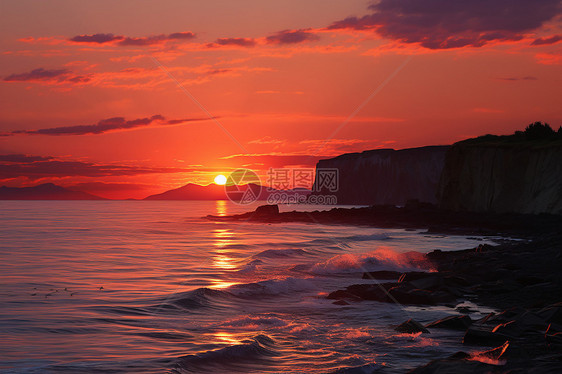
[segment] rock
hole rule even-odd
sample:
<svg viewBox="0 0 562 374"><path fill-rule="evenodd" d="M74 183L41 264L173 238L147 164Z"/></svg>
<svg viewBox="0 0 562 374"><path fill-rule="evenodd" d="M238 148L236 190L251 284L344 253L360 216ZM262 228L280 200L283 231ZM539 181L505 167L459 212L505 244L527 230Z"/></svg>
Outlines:
<svg viewBox="0 0 562 374"><path fill-rule="evenodd" d="M562 325L562 304L561 306L559 302L558 304L554 304L544 308L540 310L537 314L539 316L544 319L547 323L556 323Z"/></svg>
<svg viewBox="0 0 562 374"><path fill-rule="evenodd" d="M434 276L434 274L433 273L425 272L406 272L408 273L403 273L399 279L399 283L405 282L409 282L425 278Z"/></svg>
<svg viewBox="0 0 562 374"><path fill-rule="evenodd" d="M446 317L430 323L425 326L427 328L440 328L458 330L465 330L473 324L471 318L465 315L461 316L452 316Z"/></svg>
<svg viewBox="0 0 562 374"><path fill-rule="evenodd" d="M414 369L409 372L411 374L460 374L491 373L495 366L477 361L469 360L470 356L463 352L459 352L447 358L434 360L424 366Z"/></svg>
<svg viewBox="0 0 562 374"><path fill-rule="evenodd" d="M498 347L482 352L477 355L482 356L484 356L491 359L499 361L503 356L510 344L507 340L504 344Z"/></svg>
<svg viewBox="0 0 562 374"><path fill-rule="evenodd" d="M365 279L390 280L398 280L402 274L402 273L394 271L388 271L385 270L381 271L364 272L362 278Z"/></svg>
<svg viewBox="0 0 562 374"><path fill-rule="evenodd" d="M274 204L272 205L264 205L257 207L255 211L254 212L254 216L261 216L259 217L268 216L274 216L279 214L279 209L278 205Z"/></svg>
<svg viewBox="0 0 562 374"><path fill-rule="evenodd" d="M340 300L333 302L334 305L338 305L342 306L349 305L351 304L349 303L344 300Z"/></svg>
<svg viewBox="0 0 562 374"><path fill-rule="evenodd" d="M421 332L422 333L430 333L425 327L418 322L412 319L410 319L397 326L394 330L399 332L404 333L412 334Z"/></svg>
<svg viewBox="0 0 562 374"><path fill-rule="evenodd" d="M463 338L463 344L475 345L492 346L497 346L498 344L502 344L509 340L508 337L500 333L493 333L490 329L486 327L472 324L467 330Z"/></svg>

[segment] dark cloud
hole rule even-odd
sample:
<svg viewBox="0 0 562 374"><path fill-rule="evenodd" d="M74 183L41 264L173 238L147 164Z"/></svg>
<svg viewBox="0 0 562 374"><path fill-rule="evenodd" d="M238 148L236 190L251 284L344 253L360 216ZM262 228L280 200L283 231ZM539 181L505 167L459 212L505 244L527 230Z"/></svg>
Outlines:
<svg viewBox="0 0 562 374"><path fill-rule="evenodd" d="M295 44L304 42L309 41L314 41L320 38L308 29L301 29L299 30L285 30L278 32L273 35L267 37L266 41L271 44Z"/></svg>
<svg viewBox="0 0 562 374"><path fill-rule="evenodd" d="M531 45L536 46L545 45L549 45L554 44L560 41L562 41L562 35L556 35L546 38L538 38L534 40L531 44Z"/></svg>
<svg viewBox="0 0 562 374"><path fill-rule="evenodd" d="M506 81L533 81L538 80L538 78L533 76L525 76L521 77L500 77L495 79Z"/></svg>
<svg viewBox="0 0 562 374"><path fill-rule="evenodd" d="M77 83L85 83L90 81L91 77L80 75L75 75L72 71L65 69L50 69L39 68L26 73L14 74L8 76L4 78L4 81L12 82L35 81L44 81L64 83L64 82Z"/></svg>
<svg viewBox="0 0 562 374"><path fill-rule="evenodd" d="M18 130L10 132L0 133L0 136L27 135L48 135L52 136L73 135L84 135L101 134L113 131L128 130L144 127L154 124L167 125L174 125L189 122L210 120L207 118L194 118L166 120L162 115L153 115L155 116L131 120L127 120L122 117L117 117L105 119L91 125L86 125L66 126L33 130Z"/></svg>
<svg viewBox="0 0 562 374"><path fill-rule="evenodd" d="M0 179L5 179L23 177L33 180L43 178L53 177L57 178L66 177L96 177L119 176L130 176L144 174L167 173L190 172L194 169L170 168L155 168L124 165L109 165L97 164L79 161L64 161L49 157L45 160L38 160L34 161L34 157L40 158L43 156L28 156L27 160L24 159L19 162L0 162Z"/></svg>
<svg viewBox="0 0 562 374"><path fill-rule="evenodd" d="M68 69L57 69L49 70L42 68L38 68L26 73L17 74L13 74L8 76L4 78L4 81L18 81L41 80L50 80L59 78L67 75L71 73Z"/></svg>
<svg viewBox="0 0 562 374"><path fill-rule="evenodd" d="M191 32L175 32L177 33L154 35L155 36L139 37L132 37L102 33L89 35L81 35L75 36L67 40L76 43L84 43L105 44L114 43L121 46L143 46L159 44L169 41L189 40L195 38L195 34Z"/></svg>
<svg viewBox="0 0 562 374"><path fill-rule="evenodd" d="M368 7L375 13L361 17L350 17L332 24L327 29L351 29L360 30L371 29L383 37L405 43L418 43L425 48L434 49L445 49L469 46L480 47L492 41L513 41L522 39L527 33L538 28L561 13L560 0L496 0L492 1L486 0L381 0Z"/></svg>
<svg viewBox="0 0 562 374"><path fill-rule="evenodd" d="M244 47L252 47L256 45L256 40L251 38L220 38L215 41L215 44L223 46L232 45Z"/></svg>
<svg viewBox="0 0 562 374"><path fill-rule="evenodd" d="M10 162L11 163L22 163L42 161L47 161L53 159L52 157L48 156L35 156L20 154L7 154L5 155L0 155L0 163Z"/></svg>
<svg viewBox="0 0 562 374"><path fill-rule="evenodd" d="M124 36L116 36L112 34L108 34L98 33L99 34L87 35L80 35L73 37L68 40L78 43L92 43L101 44L108 43L124 39Z"/></svg>

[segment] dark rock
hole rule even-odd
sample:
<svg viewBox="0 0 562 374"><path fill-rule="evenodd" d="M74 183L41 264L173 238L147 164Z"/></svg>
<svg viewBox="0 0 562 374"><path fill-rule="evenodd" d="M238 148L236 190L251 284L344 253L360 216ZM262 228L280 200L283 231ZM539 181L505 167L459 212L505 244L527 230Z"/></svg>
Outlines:
<svg viewBox="0 0 562 374"><path fill-rule="evenodd" d="M476 374L474 373L482 374L486 373L487 374L491 373L495 369L494 365L487 364L469 359L471 356L463 352L459 352L447 358L434 360L424 366L414 369L409 372L411 374Z"/></svg>
<svg viewBox="0 0 562 374"><path fill-rule="evenodd" d="M409 319L393 329L398 332L412 334L420 332L423 333L429 333L429 331L422 325L418 322L412 319Z"/></svg>
<svg viewBox="0 0 562 374"><path fill-rule="evenodd" d="M463 338L463 344L475 345L492 346L497 346L498 344L502 344L509 340L509 337L499 333L493 333L490 329L486 327L472 324L467 330Z"/></svg>
<svg viewBox="0 0 562 374"><path fill-rule="evenodd" d="M402 274L399 279L399 283L415 281L416 280L434 276L434 273L424 272L408 272Z"/></svg>
<svg viewBox="0 0 562 374"><path fill-rule="evenodd" d="M332 303L335 305L342 305L340 306L350 305L350 303L349 303L344 300L339 300Z"/></svg>
<svg viewBox="0 0 562 374"><path fill-rule="evenodd" d="M461 316L452 316L446 317L428 324L424 327L429 328L439 328L459 330L465 330L473 324L471 318L465 315Z"/></svg>
<svg viewBox="0 0 562 374"><path fill-rule="evenodd" d="M561 303L557 303L544 308L540 310L540 311L536 313L548 323L556 323L562 325L562 307Z"/></svg>
<svg viewBox="0 0 562 374"><path fill-rule="evenodd" d="M278 205L274 204L272 205L264 205L257 207L255 211L254 212L254 216L260 216L258 217L269 216L274 216L279 214L279 209Z"/></svg>
<svg viewBox="0 0 562 374"><path fill-rule="evenodd" d="M362 278L365 279L390 280L398 280L402 274L402 273L394 271L390 271L382 270L384 271L380 271L364 272Z"/></svg>

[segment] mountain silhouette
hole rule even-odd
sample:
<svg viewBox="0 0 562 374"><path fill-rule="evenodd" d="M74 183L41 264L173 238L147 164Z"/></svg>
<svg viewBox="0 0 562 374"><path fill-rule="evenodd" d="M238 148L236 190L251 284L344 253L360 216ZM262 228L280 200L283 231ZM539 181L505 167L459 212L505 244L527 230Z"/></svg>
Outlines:
<svg viewBox="0 0 562 374"><path fill-rule="evenodd" d="M0 200L105 200L105 199L95 195L80 191L75 191L50 183L45 183L31 187L8 187L4 186L0 187Z"/></svg>

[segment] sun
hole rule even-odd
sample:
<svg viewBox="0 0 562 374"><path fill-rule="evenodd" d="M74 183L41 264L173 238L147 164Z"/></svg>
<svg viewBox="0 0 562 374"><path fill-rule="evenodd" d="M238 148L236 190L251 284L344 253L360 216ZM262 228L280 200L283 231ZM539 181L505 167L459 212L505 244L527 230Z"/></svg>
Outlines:
<svg viewBox="0 0 562 374"><path fill-rule="evenodd" d="M218 185L225 185L227 181L227 179L224 175L220 174L222 175L217 175L214 179L214 183Z"/></svg>

